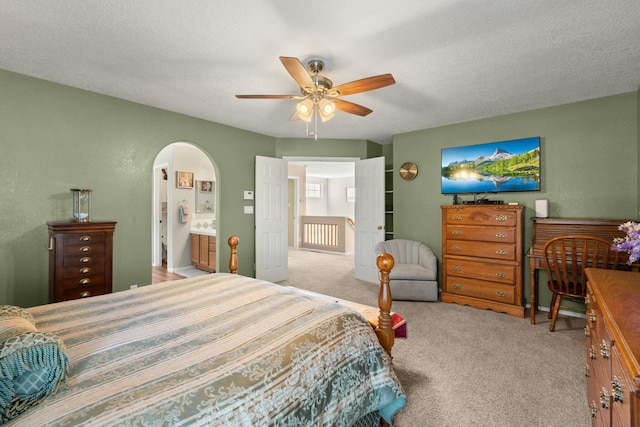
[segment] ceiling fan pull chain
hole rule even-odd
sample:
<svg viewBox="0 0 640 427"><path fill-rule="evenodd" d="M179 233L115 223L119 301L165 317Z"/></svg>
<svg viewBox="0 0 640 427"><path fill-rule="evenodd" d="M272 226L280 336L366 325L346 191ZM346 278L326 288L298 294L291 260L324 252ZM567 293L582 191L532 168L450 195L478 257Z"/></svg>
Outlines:
<svg viewBox="0 0 640 427"><path fill-rule="evenodd" d="M319 111L318 113L317 103L314 109L315 115L314 123L315 122L314 140L317 141L318 127L318 119Z"/></svg>

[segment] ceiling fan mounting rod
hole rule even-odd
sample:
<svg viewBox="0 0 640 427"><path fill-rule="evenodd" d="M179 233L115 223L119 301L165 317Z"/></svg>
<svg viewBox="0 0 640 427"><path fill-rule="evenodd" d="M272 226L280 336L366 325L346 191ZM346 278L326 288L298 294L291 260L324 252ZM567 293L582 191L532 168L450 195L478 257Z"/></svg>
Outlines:
<svg viewBox="0 0 640 427"><path fill-rule="evenodd" d="M313 73L317 74L318 73L324 69L324 61L316 58L317 59L312 59L308 61L307 65L309 70Z"/></svg>

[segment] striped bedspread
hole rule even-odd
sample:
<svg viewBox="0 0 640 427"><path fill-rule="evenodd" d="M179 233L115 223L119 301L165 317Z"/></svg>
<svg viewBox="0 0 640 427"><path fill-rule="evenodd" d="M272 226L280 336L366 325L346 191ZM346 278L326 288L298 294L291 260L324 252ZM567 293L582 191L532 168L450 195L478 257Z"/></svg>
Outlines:
<svg viewBox="0 0 640 427"><path fill-rule="evenodd" d="M68 388L50 396L8 424L12 426L112 426L116 425L137 426L203 425L216 426L349 426L369 413L381 414L388 422L405 403L405 396L388 358L367 321L359 314L343 306L277 285L246 277L220 273L153 285L102 296L29 308L39 330L55 334L64 341L71 364Z"/></svg>

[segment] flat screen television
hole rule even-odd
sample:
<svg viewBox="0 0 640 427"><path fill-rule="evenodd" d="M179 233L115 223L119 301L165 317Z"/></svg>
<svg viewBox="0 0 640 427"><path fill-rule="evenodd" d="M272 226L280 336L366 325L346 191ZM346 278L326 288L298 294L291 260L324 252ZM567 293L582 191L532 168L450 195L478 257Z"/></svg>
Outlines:
<svg viewBox="0 0 640 427"><path fill-rule="evenodd" d="M441 154L442 165L441 172L441 194L455 194L515 192L539 191L541 187L540 172L540 137L528 138L442 149Z"/></svg>

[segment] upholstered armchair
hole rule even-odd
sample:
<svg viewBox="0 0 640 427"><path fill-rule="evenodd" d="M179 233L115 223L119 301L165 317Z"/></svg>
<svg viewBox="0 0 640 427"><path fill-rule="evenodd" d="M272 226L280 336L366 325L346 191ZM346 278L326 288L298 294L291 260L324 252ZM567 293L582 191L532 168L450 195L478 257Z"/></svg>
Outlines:
<svg viewBox="0 0 640 427"><path fill-rule="evenodd" d="M382 253L388 253L393 256L395 264L390 273L389 280L393 300L434 301L438 301L437 260L431 249L421 242L403 239L392 239L377 244L375 248L376 256Z"/></svg>

